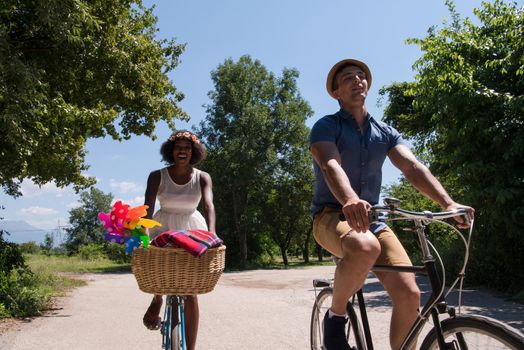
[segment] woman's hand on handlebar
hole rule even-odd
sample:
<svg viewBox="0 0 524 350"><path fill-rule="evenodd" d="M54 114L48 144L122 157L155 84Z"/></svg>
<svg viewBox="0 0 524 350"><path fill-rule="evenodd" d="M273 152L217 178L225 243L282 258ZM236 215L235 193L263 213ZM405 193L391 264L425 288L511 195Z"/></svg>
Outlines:
<svg viewBox="0 0 524 350"><path fill-rule="evenodd" d="M456 203L453 203L445 208L446 211L450 211L458 209L466 209L467 211L467 217L464 216L466 215L458 215L454 217L454 218L457 223L457 227L461 228L462 229L466 229L470 227L471 223L471 222L474 218L475 211L474 208Z"/></svg>
<svg viewBox="0 0 524 350"><path fill-rule="evenodd" d="M366 201L361 199L357 199L348 201L343 205L342 211L350 227L357 232L361 233L366 232L369 228L370 223L369 220L369 213L372 206Z"/></svg>

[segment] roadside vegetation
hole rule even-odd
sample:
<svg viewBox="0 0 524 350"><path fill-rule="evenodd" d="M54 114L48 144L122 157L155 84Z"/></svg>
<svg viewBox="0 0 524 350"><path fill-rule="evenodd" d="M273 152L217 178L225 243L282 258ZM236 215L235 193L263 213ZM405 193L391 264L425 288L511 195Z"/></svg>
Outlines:
<svg viewBox="0 0 524 350"><path fill-rule="evenodd" d="M69 256L58 248L49 250L32 242L19 245L4 241L4 232L0 230L0 318L37 316L53 307L57 297L64 296L73 288L87 284L82 278L81 273L97 273L123 271L130 271L130 261L123 261L120 251L122 247L109 245L105 250L103 245L90 244L83 247L78 254Z"/></svg>

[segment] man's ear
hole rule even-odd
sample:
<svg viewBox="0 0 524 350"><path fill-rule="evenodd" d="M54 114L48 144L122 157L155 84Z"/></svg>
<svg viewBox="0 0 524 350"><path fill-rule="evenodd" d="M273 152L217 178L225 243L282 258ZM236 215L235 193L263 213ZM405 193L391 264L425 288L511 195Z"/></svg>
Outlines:
<svg viewBox="0 0 524 350"><path fill-rule="evenodd" d="M334 90L333 89L332 93L334 97L335 97L338 101L340 97L339 96L339 92L338 94L339 89L338 88Z"/></svg>

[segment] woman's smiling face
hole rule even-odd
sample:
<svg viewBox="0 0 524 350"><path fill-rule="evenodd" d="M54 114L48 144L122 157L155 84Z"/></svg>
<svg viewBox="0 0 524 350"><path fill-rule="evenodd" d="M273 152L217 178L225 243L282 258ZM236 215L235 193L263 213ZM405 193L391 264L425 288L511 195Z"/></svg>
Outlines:
<svg viewBox="0 0 524 350"><path fill-rule="evenodd" d="M175 163L180 162L185 162L189 163L191 159L192 155L192 142L188 140L177 140L174 145L173 150L173 157L175 161Z"/></svg>

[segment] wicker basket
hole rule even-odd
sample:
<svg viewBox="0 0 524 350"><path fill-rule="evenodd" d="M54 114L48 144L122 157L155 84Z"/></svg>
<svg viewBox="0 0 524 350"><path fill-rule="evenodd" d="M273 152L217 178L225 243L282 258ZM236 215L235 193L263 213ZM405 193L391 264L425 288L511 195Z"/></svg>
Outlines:
<svg viewBox="0 0 524 350"><path fill-rule="evenodd" d="M225 261L225 246L208 249L201 257L195 257L183 249L179 248L160 248L152 246L146 249L138 248L133 252L132 261L132 270L137 281L140 290L146 293L165 295L171 295L175 294L184 295L191 295L207 293L213 290L224 269Z"/></svg>

